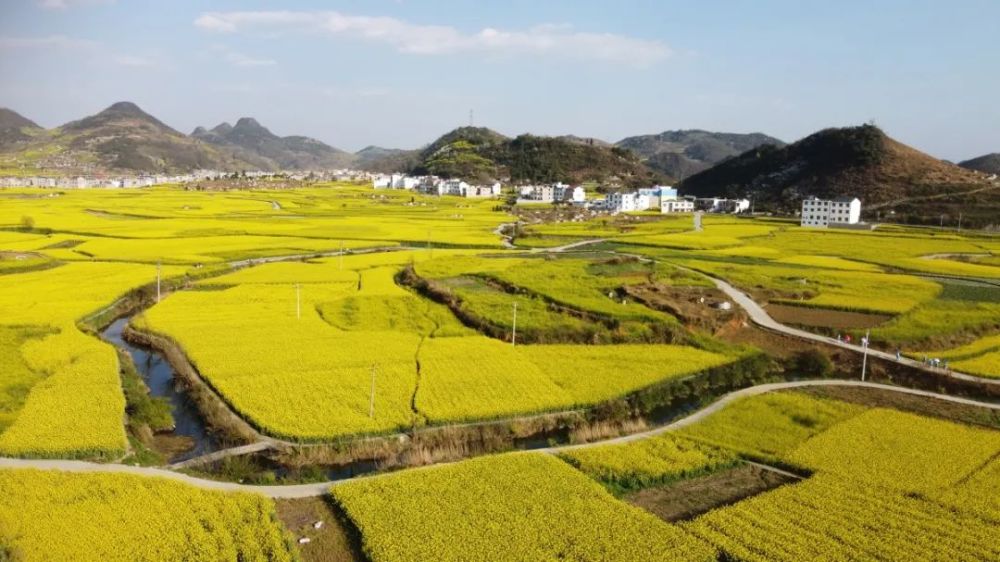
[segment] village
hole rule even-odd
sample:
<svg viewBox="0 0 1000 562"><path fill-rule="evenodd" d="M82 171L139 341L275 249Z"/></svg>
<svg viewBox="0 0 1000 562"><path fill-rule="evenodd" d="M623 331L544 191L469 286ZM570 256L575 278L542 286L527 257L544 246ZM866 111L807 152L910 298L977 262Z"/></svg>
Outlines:
<svg viewBox="0 0 1000 562"><path fill-rule="evenodd" d="M512 190L517 205L546 204L564 204L595 212L615 213L657 211L662 214L703 212L725 214L753 214L752 203L748 198L700 197L683 196L672 186L656 185L631 191L610 192L601 197L589 197L585 186L558 182L550 184L534 184L514 186ZM433 175L413 176L402 174L378 174L371 178L373 189L411 190L418 193L442 196L446 195L470 198L499 198L504 194L502 183L496 182L486 185L473 185L459 179L444 179ZM860 223L861 201L854 197L842 197L831 200L808 197L803 200L799 224L804 227L867 228L866 223Z"/></svg>
<svg viewBox="0 0 1000 562"><path fill-rule="evenodd" d="M57 176L8 176L0 177L0 187L31 187L73 189L100 188L140 188L174 184L179 185L202 181L211 181L229 179L237 179L265 181L278 178L299 181L345 181L358 182L367 181L377 175L367 171L348 169L291 171L252 171L230 172L200 169L184 174L168 174L140 173L133 175L120 175L108 174Z"/></svg>

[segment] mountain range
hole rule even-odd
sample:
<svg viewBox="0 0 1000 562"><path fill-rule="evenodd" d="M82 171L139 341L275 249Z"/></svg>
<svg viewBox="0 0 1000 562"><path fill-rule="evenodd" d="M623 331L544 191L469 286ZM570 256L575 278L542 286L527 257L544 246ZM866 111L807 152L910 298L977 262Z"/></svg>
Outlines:
<svg viewBox="0 0 1000 562"><path fill-rule="evenodd" d="M680 181L683 193L702 196L753 196L758 209L794 210L803 196L860 196L867 208L915 214L946 206L946 201L977 205L978 211L999 213L996 184L990 184L989 175L1000 173L1000 154L990 154L954 165L901 144L873 125L823 130L789 145L762 133L740 134L685 130L629 137L616 143L570 135L551 137L524 134L512 138L485 127L458 127L419 149L407 150L371 146L352 154L306 136L278 136L250 117L208 128L199 127L186 136L129 102L119 102L94 115L48 130L11 110L0 108L0 175L52 172L66 174L145 172L183 172L198 168L230 171L323 169L351 167L383 172L399 171L478 180L509 180L517 182L593 182L610 189Z"/></svg>
<svg viewBox="0 0 1000 562"><path fill-rule="evenodd" d="M240 118L234 126L224 122L210 129L199 127L186 136L129 102L118 102L94 115L48 130L9 109L0 109L0 172L34 173L44 171L71 174L111 172L182 172L200 167L230 171L257 169L270 171L353 167L382 172L430 171L444 175L468 174L479 178L496 177L532 181L596 181L625 186L650 181L673 182L739 153L743 148L782 142L762 134L743 135L700 131L670 131L656 135L630 137L614 144L598 139L566 135L552 138L524 134L512 139L486 128L459 127L420 149L408 150L371 146L352 154L305 136L278 136L251 117Z"/></svg>
<svg viewBox="0 0 1000 562"><path fill-rule="evenodd" d="M739 134L710 132L702 130L678 130L654 134L629 137L618 142L614 145L637 153L647 166L676 180L681 180L713 166L718 163L763 145L785 146L783 141L761 133Z"/></svg>
<svg viewBox="0 0 1000 562"><path fill-rule="evenodd" d="M935 158L892 139L874 124L855 127L825 129L787 146L763 145L687 178L679 186L683 193L698 196L752 197L758 208L789 212L796 210L804 196L827 198L843 196L857 197L862 200L866 212L891 213L904 216L907 221L916 223L937 222L942 214L954 217L964 210L969 220L965 224L973 226L979 216L986 224L1000 216L1000 185L990 183L985 175Z"/></svg>
<svg viewBox="0 0 1000 562"><path fill-rule="evenodd" d="M231 153L240 160L253 164L255 168L270 171L279 170L326 169L347 167L353 165L356 158L353 154L330 146L315 139L302 136L279 137L252 118L244 117L237 120L235 127L225 122L209 130L198 126L190 136L216 146Z"/></svg>

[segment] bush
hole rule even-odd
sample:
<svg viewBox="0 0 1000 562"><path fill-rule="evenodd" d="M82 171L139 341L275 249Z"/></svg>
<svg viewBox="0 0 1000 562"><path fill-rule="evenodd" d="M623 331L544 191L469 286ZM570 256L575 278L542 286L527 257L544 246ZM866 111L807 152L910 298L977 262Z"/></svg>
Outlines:
<svg viewBox="0 0 1000 562"><path fill-rule="evenodd" d="M792 363L794 371L799 375L809 377L824 378L832 374L833 370L833 365L829 358L819 350L814 349L810 349L797 353L794 357Z"/></svg>

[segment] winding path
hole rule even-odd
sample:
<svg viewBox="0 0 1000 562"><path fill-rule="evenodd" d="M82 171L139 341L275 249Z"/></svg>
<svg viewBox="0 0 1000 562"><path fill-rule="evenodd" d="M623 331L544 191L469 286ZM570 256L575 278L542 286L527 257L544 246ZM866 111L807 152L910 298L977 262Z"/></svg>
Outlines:
<svg viewBox="0 0 1000 562"><path fill-rule="evenodd" d="M859 353L864 353L864 348L859 345L852 344L830 337L787 326L778 322L768 315L764 309L745 293L737 289L725 281L714 277L708 276L719 290L723 292L745 310L755 324L769 330L796 337L838 347ZM904 356L897 360L894 354L868 347L868 354L874 357L895 362L924 371L943 374L956 379L990 385L1000 385L1000 379L991 379L929 366L919 361Z"/></svg>
<svg viewBox="0 0 1000 562"><path fill-rule="evenodd" d="M298 498L322 496L332 487L359 477L333 481L297 485L273 486L250 485L199 478L162 468L144 467L119 464L103 464L83 461L0 458L0 469L32 469L55 470L79 473L117 473L166 478L207 490L256 493L272 498ZM866 382L847 380L816 380L764 384L730 392L707 407L666 425L648 431L591 443L552 447L523 452L523 454L538 453L557 454L563 452L613 444L627 443L651 437L696 423L716 412L738 399L775 391L807 387L830 386L864 387L932 398L954 403L991 409L1000 411L1000 404L984 402L926 391ZM427 470L455 463L441 463L407 470ZM366 476L362 478L381 478L393 473L385 473Z"/></svg>

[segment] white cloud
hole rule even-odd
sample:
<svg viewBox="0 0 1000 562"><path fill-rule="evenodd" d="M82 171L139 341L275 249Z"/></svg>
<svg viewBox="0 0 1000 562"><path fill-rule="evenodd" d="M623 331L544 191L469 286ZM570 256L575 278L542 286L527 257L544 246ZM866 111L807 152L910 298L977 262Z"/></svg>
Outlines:
<svg viewBox="0 0 1000 562"><path fill-rule="evenodd" d="M5 50L36 49L44 50L61 49L93 49L100 44L90 40L72 38L62 35L52 35L41 37L0 37L0 49Z"/></svg>
<svg viewBox="0 0 1000 562"><path fill-rule="evenodd" d="M60 10L78 6L82 7L100 5L107 5L115 3L115 0L36 0L36 3L42 8L54 10Z"/></svg>
<svg viewBox="0 0 1000 562"><path fill-rule="evenodd" d="M237 52L230 52L225 55L225 60L234 66L245 67L250 67L271 66L276 64L276 61L272 59L256 58Z"/></svg>
<svg viewBox="0 0 1000 562"><path fill-rule="evenodd" d="M215 44L210 47L211 51L217 54L218 58L234 66L241 67L253 67L272 66L277 64L277 61L273 59L256 57L236 51L223 44Z"/></svg>
<svg viewBox="0 0 1000 562"><path fill-rule="evenodd" d="M155 66L155 63L151 59L144 57L133 55L116 55L112 57L112 61L116 64L121 66L141 68Z"/></svg>
<svg viewBox="0 0 1000 562"><path fill-rule="evenodd" d="M608 33L577 32L569 25L544 25L515 31L485 28L475 33L464 33L450 26L415 24L389 17L347 15L336 12L259 11L255 12L211 12L202 14L193 22L197 27L210 32L227 33L262 31L270 33L303 32L384 43L403 53L422 55L437 55L468 52L501 55L546 55L629 64L635 66L648 66L669 57L672 52L662 41L641 39Z"/></svg>

